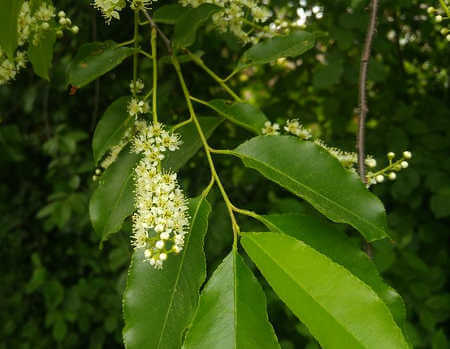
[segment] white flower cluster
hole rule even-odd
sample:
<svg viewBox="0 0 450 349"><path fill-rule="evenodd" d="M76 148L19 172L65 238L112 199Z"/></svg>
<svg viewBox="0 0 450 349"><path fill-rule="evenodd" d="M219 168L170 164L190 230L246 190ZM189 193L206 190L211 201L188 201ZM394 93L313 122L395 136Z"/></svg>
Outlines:
<svg viewBox="0 0 450 349"><path fill-rule="evenodd" d="M106 21L109 25L112 19L120 19L120 11L125 8L127 3L126 0L93 0L92 5L101 12ZM131 9L141 9L150 7L153 1L158 1L156 0L129 0Z"/></svg>
<svg viewBox="0 0 450 349"><path fill-rule="evenodd" d="M303 140L309 140L312 136L312 135L309 129L304 128L302 124L300 123L298 119L293 119L291 120L287 120L284 129L287 133L291 134L300 138ZM265 121L264 127L261 131L263 135L269 135L271 136L280 134L280 125L277 123L273 123L269 121Z"/></svg>
<svg viewBox="0 0 450 349"><path fill-rule="evenodd" d="M335 147L331 147L327 145L320 139L315 139L313 142L329 152L333 156L340 161L344 168L352 172L356 173L355 165L356 165L358 161L356 153L352 152L347 152ZM376 167L376 161L369 155L366 160L366 164L370 164L369 168L370 167Z"/></svg>
<svg viewBox="0 0 450 349"><path fill-rule="evenodd" d="M448 15L446 17L445 9L441 9L441 8L437 9L431 6L427 8L428 15L429 14L433 16L434 16L435 21L440 24L442 22L449 18ZM445 36L447 41L450 41L450 31L448 27L448 25L443 25L440 29L440 33L444 36Z"/></svg>
<svg viewBox="0 0 450 349"><path fill-rule="evenodd" d="M213 21L221 31L225 32L229 31L244 42L257 41L260 35L249 36L249 33L244 30L244 28L248 22L246 18L250 14L252 18L250 19L257 23L265 23L272 14L268 8L262 5L262 2L257 0L180 0L179 2L184 6L188 6L197 7L204 3L208 3L216 5L224 9L213 15ZM265 36L271 36L269 27L258 34Z"/></svg>
<svg viewBox="0 0 450 349"><path fill-rule="evenodd" d="M128 111L129 115L136 117L142 114L148 113L150 111L150 107L148 103L143 100L141 100L137 98L132 98L129 103L128 106Z"/></svg>
<svg viewBox="0 0 450 349"><path fill-rule="evenodd" d="M396 155L392 152L387 153L387 157L389 162L389 165L383 169L376 172L369 171L367 174L367 186L369 187L375 184L384 182L386 176L389 180L394 181L397 177L396 172L400 172L400 171L409 167L409 163L405 160L410 160L412 157L412 153L409 151L404 151L401 158L395 162L393 162ZM373 159L366 159L366 165L373 168L376 167L376 161ZM368 162L372 160L373 162L371 167Z"/></svg>
<svg viewBox="0 0 450 349"><path fill-rule="evenodd" d="M108 154L105 158L100 164L100 165L104 171L105 170L113 163L114 163L120 153L124 147L128 144L131 139L131 131L129 128L125 133L120 142L116 145L112 147L111 148Z"/></svg>
<svg viewBox="0 0 450 349"><path fill-rule="evenodd" d="M403 158L395 163L391 163L395 156L392 152L388 153L389 166L382 170L375 172L368 171L367 176L367 186L383 182L385 177L391 180L396 180L396 172L397 172L408 167L408 163L406 160L411 158L412 154L406 150L403 154ZM328 146L325 142L320 139L313 139L314 143L321 147L337 159L345 169L353 173L357 173L356 167L358 162L357 154L353 152L347 152L335 147ZM283 128L286 133L291 134L305 141L312 140L312 135L310 130L302 126L298 119L294 119L288 120ZM270 136L280 135L280 125L266 120L264 127L261 131L263 135ZM377 165L377 161L370 155L366 155L365 164L369 169L374 169Z"/></svg>
<svg viewBox="0 0 450 349"><path fill-rule="evenodd" d="M140 94L143 90L145 86L144 85L143 81L140 79L135 80L137 81L131 81L129 86L131 91L132 95Z"/></svg>
<svg viewBox="0 0 450 349"><path fill-rule="evenodd" d="M63 10L58 13L59 20L57 25L53 20L56 16L56 9L51 5L44 3L32 13L30 4L30 0L23 3L18 16L17 31L19 48L15 55L14 59L7 57L5 52L0 48L0 86L15 78L18 72L26 66L27 59L24 47L27 44L37 46L47 31L51 30L55 30L58 37L63 36L63 30L67 29L76 34L80 29L76 26L71 26L72 22L66 15Z"/></svg>
<svg viewBox="0 0 450 349"><path fill-rule="evenodd" d="M164 262L170 253L178 253L183 250L184 240L189 225L188 208L185 197L177 181L176 173L161 171L161 162L164 157L164 152L177 150L181 144L178 135L167 132L161 124L148 124L144 122L138 122L137 132L132 142L134 152L144 156L135 169L135 180L136 186L135 193L136 211L133 217L133 243L135 247L144 249L145 259L156 268L162 268Z"/></svg>

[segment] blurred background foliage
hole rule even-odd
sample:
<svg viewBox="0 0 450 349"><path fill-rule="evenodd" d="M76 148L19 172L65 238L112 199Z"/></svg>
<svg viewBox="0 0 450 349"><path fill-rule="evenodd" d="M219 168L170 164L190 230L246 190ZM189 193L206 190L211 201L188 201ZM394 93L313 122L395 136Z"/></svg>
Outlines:
<svg viewBox="0 0 450 349"><path fill-rule="evenodd" d="M65 10L81 30L76 37L67 35L57 43L50 83L39 79L30 70L22 72L16 81L0 90L0 249L1 253L0 314L0 348L120 348L122 326L121 301L130 255L128 223L100 251L99 240L88 221L88 201L95 184L92 180L94 170L90 142L96 123L107 106L120 96L127 94L131 71L131 60L71 96L65 84L65 71L80 45L86 42L112 39L120 43L132 37L132 16L124 13L121 21L107 26L87 1L60 0L56 7ZM450 297L448 290L448 240L450 228L450 176L449 44L439 32L441 25L434 22L421 1L398 0L394 2L382 2L369 75L369 113L366 149L382 163L388 151L412 150L414 156L409 169L401 173L395 182L378 185L373 189L386 205L393 242L383 241L374 244L374 259L386 279L404 297L408 312L407 335L415 348L448 348ZM348 150L354 150L357 121L357 84L360 54L368 18L365 0L303 0L297 1L271 0L271 8L288 22L306 22L308 30L320 33L318 46L298 59L289 59L245 70L229 82L246 99L259 105L272 121L282 122L289 118L298 118L329 144ZM227 189L238 206L264 212L313 212L308 205L267 181L235 160L219 156L217 160ZM267 286L269 315L284 349L319 348L305 328ZM206 27L200 34L194 50L204 50L204 61L221 76L229 75L243 48L233 37L218 34ZM210 273L231 246L231 231L225 207L216 192L211 193L213 209L206 245ZM163 121L172 123L188 118L171 65L161 62L159 108ZM198 153L182 171L183 185L190 195L196 195L208 184L209 172L203 153ZM184 70L193 95L200 98L226 97L210 78L191 63L184 63ZM214 146L232 148L250 135L225 122L210 140ZM151 83L151 65L142 61L140 75L148 87ZM258 229L254 222L241 220L242 230ZM358 244L363 244L358 235L348 230ZM200 114L209 115L210 111L197 106ZM163 30L170 35L172 27L163 25ZM144 36L143 45L147 48L149 40Z"/></svg>

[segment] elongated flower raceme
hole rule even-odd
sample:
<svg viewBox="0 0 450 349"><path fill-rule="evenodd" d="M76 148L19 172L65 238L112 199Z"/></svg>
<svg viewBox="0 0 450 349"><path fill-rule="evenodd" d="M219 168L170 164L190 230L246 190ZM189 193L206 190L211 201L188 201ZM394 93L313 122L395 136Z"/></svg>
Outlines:
<svg viewBox="0 0 450 349"><path fill-rule="evenodd" d="M156 268L162 268L164 262L170 254L182 251L184 243L184 238L189 225L188 208L186 199L177 181L176 173L161 170L161 162L164 158L164 153L168 151L174 151L178 149L181 143L177 134L168 133L161 123L151 124L144 122L137 122L137 132L132 142L132 148L134 152L143 155L135 170L135 201L136 211L133 217L133 243L135 248L144 249L145 259Z"/></svg>

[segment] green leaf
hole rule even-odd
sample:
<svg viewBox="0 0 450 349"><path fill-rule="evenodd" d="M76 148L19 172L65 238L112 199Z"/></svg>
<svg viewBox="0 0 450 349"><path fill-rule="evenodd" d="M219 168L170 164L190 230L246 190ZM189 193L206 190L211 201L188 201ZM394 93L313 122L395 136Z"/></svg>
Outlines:
<svg viewBox="0 0 450 349"><path fill-rule="evenodd" d="M190 123L174 131L181 136L182 144L179 150L174 152L166 153L166 156L162 163L163 167L166 169L170 169L176 172L188 162L197 152L202 147L202 143L197 130L194 124ZM200 124L206 137L209 138L216 128L223 122L223 118L217 117L198 117Z"/></svg>
<svg viewBox="0 0 450 349"><path fill-rule="evenodd" d="M450 216L450 187L447 186L438 191L438 193L433 195L430 200L430 206L431 210L436 218L444 218Z"/></svg>
<svg viewBox="0 0 450 349"><path fill-rule="evenodd" d="M178 255L170 255L162 270L157 270L144 261L143 250L135 251L129 270L127 286L123 299L123 307L125 323L123 334L126 349L140 349L144 348L161 349L179 349L181 345L183 332L191 320L197 306L199 290L206 277L206 262L203 250L203 245L208 223L208 217L211 210L210 206L204 196L190 200L191 229L186 237L183 251Z"/></svg>
<svg viewBox="0 0 450 349"><path fill-rule="evenodd" d="M269 179L273 181L309 202L319 211L330 219L336 222L352 224L369 242L387 237L386 215L383 205L377 197L367 190L357 176L352 174L343 168L339 161L319 146L311 142L306 142L290 136L258 136L242 144L231 153L240 157L246 166L255 169Z"/></svg>
<svg viewBox="0 0 450 349"><path fill-rule="evenodd" d="M239 125L257 134L260 134L265 122L268 120L264 113L256 107L246 103L242 103L238 102L234 103L225 100L219 99L215 99L208 102L208 105L218 113L224 117Z"/></svg>
<svg viewBox="0 0 450 349"><path fill-rule="evenodd" d="M177 4L171 4L169 5L165 5L159 8L154 12L153 17L154 22L158 23L171 24L176 24L180 17L186 13L190 9Z"/></svg>
<svg viewBox="0 0 450 349"><path fill-rule="evenodd" d="M406 317L406 311L404 303L400 295L391 287L386 284L381 277L375 265L361 249L359 246L352 243L345 233L338 230L316 217L296 214L277 215L263 216L263 220L266 225L271 231L283 233L293 237L301 241L341 265L373 289L377 294L388 306L396 322L400 328L403 328Z"/></svg>
<svg viewBox="0 0 450 349"><path fill-rule="evenodd" d="M97 42L84 44L79 50L72 62L68 74L68 83L76 87L80 88L88 84L99 77L113 69L134 52L134 48L122 47L118 47L116 42L111 41L104 42Z"/></svg>
<svg viewBox="0 0 450 349"><path fill-rule="evenodd" d="M126 147L119 155L115 162L105 171L99 181L99 185L92 196L89 205L90 219L95 230L100 237L102 242L106 240L109 236L119 230L125 218L132 214L134 207L134 183L133 179L135 167L140 158L139 155L129 152L129 147Z"/></svg>
<svg viewBox="0 0 450 349"><path fill-rule="evenodd" d="M243 69L249 66L259 64L264 64L272 62L280 58L289 57L296 57L304 53L314 47L315 39L313 34L303 31L295 31L285 36L280 36L269 39L255 45L246 51L240 59L236 68L235 67L235 72Z"/></svg>
<svg viewBox="0 0 450 349"><path fill-rule="evenodd" d="M283 234L267 232L268 233L245 233L241 241L243 247L278 295L304 324L324 348L386 348L399 349L408 347L400 329L394 321L388 308L372 289L352 274L346 269L302 242Z"/></svg>
<svg viewBox="0 0 450 349"><path fill-rule="evenodd" d="M227 349L232 348L241 349L252 348L265 349L280 348L276 336L267 316L265 295L257 280L240 256L233 250L216 270L202 292L196 314L184 342L183 349Z"/></svg>
<svg viewBox="0 0 450 349"><path fill-rule="evenodd" d="M129 97L121 97L112 103L105 112L96 127L94 134L92 143L94 160L97 163L108 151L112 147L120 143L122 138L133 122L133 119L127 111L127 106L129 101Z"/></svg>
<svg viewBox="0 0 450 349"><path fill-rule="evenodd" d="M54 45L56 41L56 34L54 30L49 30L41 37L37 46L35 46L31 43L28 48L28 56L31 63L33 67L35 74L43 78L43 79L50 80L49 75L49 71L52 65Z"/></svg>
<svg viewBox="0 0 450 349"><path fill-rule="evenodd" d="M14 59L15 55L15 51L17 47L18 43L18 34L17 30L18 26L17 22L19 13L22 6L23 0L1 0L0 21L0 48L6 52L10 60Z"/></svg>
<svg viewBox="0 0 450 349"><path fill-rule="evenodd" d="M197 30L215 13L219 11L221 8L215 5L211 4L203 4L195 8L190 9L180 17L177 20L175 26L173 40L175 47L181 48L185 48L190 46L195 43Z"/></svg>

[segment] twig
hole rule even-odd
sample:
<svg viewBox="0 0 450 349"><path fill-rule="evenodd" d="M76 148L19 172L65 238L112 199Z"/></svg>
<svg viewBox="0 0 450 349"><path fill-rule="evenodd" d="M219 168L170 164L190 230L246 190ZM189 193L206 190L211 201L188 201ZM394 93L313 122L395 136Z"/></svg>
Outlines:
<svg viewBox="0 0 450 349"><path fill-rule="evenodd" d="M160 35L164 42L170 55L172 55L172 46L170 41L164 33L160 29L153 20L149 14L146 9L142 9L142 11L147 19L151 27L156 29Z"/></svg>
<svg viewBox="0 0 450 349"><path fill-rule="evenodd" d="M371 49L372 43L376 28L377 13L378 7L378 0L371 0L370 6L371 10L370 20L363 50L360 67L359 88L359 107L360 111L358 133L357 140L358 160L359 174L362 181L366 184L365 167L364 163L365 155L365 150L364 146L365 142L365 123L368 110L366 92L366 88L368 64L370 59Z"/></svg>

